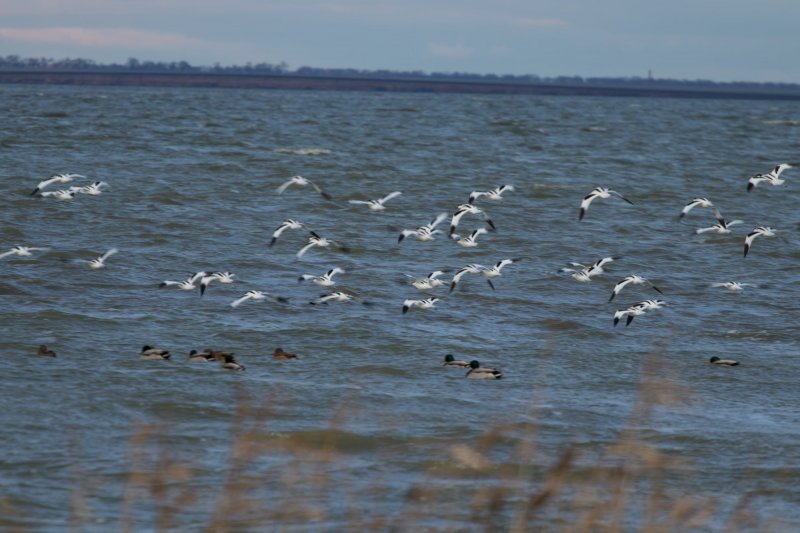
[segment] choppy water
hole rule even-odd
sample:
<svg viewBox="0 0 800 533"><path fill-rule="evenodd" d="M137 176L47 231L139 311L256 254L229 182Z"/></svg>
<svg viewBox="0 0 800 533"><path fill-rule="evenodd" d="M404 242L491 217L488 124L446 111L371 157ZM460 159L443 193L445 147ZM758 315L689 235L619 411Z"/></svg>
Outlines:
<svg viewBox="0 0 800 533"><path fill-rule="evenodd" d="M535 467L534 486L567 445L577 446L582 464L593 465L631 424L641 442L686 464L661 480L669 491L714 499L712 530L727 524L743 496L760 520L786 527L800 523L797 306L798 221L796 209L800 170L788 170L784 188L761 186L747 195L746 177L800 157L800 106L790 102L487 96L2 86L0 250L19 245L50 247L47 253L0 259L3 453L0 464L0 528L56 531L69 522L100 530L131 520L140 530L159 522L152 504L130 504L140 424L161 423L161 454L193 465L190 487L200 496L182 505L172 524L180 528L207 524L230 480L231 444L241 434L234 415L242 405L267 407L264 441L288 443L279 453L264 454L247 473L265 473L256 487L264 509L288 503L325 511L310 518L299 512L279 518L286 527L336 529L374 516L402 518L409 492L420 484L459 494L503 475L466 475L451 457L454 444L474 445L491 427L501 424L510 443L535 443L536 454L522 462L507 445L490 460ZM467 250L448 240L396 242L400 229L415 228L466 200L469 193L508 183L517 187L499 202L481 201L498 228ZM479 278L466 276L451 295L443 288L436 308L401 315L402 300L420 295L403 277L514 257L523 261L505 268L493 291ZM64 202L28 195L38 181L59 172L76 172L111 184L105 193ZM322 290L296 281L302 273L319 274L336 265L347 270L337 280L374 304L307 305ZM321 441L335 448L336 459L317 466L331 484L322 492L285 457ZM305 239L298 231L285 232L273 248L266 247L274 230L288 216L349 247L349 253L316 249L295 258ZM696 209L680 224L676 215L694 196L708 196L728 218L745 220L728 236L695 236L692 230L715 222L707 210ZM180 280L197 270L228 270L240 280L231 285L212 284L205 295L157 288L162 280ZM470 529L475 520L455 500L417 516L415 524L434 529ZM234 374L184 360L189 350L208 346L234 351L248 371ZM677 388L677 400L630 422L644 379ZM503 369L503 381L472 381L438 363L447 352ZM571 261L589 263L609 254L623 256L592 282L584 285L556 271ZM667 307L637 318L629 327L611 327L614 310L659 295ZM635 203L597 199L582 223L577 220L579 200L596 185L613 187ZM665 294L629 285L612 304L607 301L615 282L631 272L652 279ZM291 187L280 197L275 188L296 173L313 180L334 195L331 203L309 190ZM286 305L250 301L233 310L229 303L253 288L290 298ZM759 224L777 228L779 238L757 238L747 259L742 258L743 235ZM380 197L394 190L404 191L381 214L345 202ZM171 349L171 362L139 361L138 353L144 343ZM103 270L90 271L84 262L114 246L120 249ZM739 294L708 288L710 283L734 280L754 284ZM299 362L274 362L269 355L277 345L300 354ZM739 368L718 368L704 363L712 354L739 359ZM42 342L58 352L56 360L33 356ZM478 228L479 218L464 217L458 230ZM556 509L547 520L571 520Z"/></svg>

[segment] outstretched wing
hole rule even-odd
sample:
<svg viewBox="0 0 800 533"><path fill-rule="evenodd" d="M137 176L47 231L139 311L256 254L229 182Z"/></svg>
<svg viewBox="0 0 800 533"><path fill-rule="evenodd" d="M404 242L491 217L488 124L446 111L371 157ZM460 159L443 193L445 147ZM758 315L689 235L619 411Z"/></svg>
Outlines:
<svg viewBox="0 0 800 533"><path fill-rule="evenodd" d="M309 243L299 250L297 254L296 255L298 258L303 256L311 247L315 246L315 244L313 243Z"/></svg>
<svg viewBox="0 0 800 533"><path fill-rule="evenodd" d="M615 195L626 202L632 205L634 205L632 201L629 200L623 196L619 193L615 191L611 190L607 191Z"/></svg>
<svg viewBox="0 0 800 533"><path fill-rule="evenodd" d="M104 262L107 258L114 254L118 253L118 249L114 248L113 248L111 249L110 249L106 252L99 258L100 262Z"/></svg>
<svg viewBox="0 0 800 533"><path fill-rule="evenodd" d="M279 186L276 190L278 194L282 194L294 181L293 179L290 179Z"/></svg>
<svg viewBox="0 0 800 533"><path fill-rule="evenodd" d="M394 191L377 201L382 204L385 202L402 194L402 192L398 191Z"/></svg>
<svg viewBox="0 0 800 533"><path fill-rule="evenodd" d="M591 203L598 195L593 191L584 197L580 205L579 220L583 219L588 208Z"/></svg>
<svg viewBox="0 0 800 533"><path fill-rule="evenodd" d="M327 200L332 200L332 198L328 193L324 191L312 181L308 180L308 182L314 189L314 190Z"/></svg>

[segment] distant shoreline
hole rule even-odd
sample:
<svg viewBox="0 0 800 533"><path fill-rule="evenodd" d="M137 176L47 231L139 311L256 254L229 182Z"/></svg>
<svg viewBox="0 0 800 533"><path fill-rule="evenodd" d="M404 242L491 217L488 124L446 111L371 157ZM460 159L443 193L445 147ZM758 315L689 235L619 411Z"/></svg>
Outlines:
<svg viewBox="0 0 800 533"><path fill-rule="evenodd" d="M681 87L648 87L645 82L635 86L607 86L584 84L564 84L453 80L334 77L287 75L212 73L177 73L130 71L104 72L74 71L0 70L0 84L67 85L92 86L124 86L213 88L350 91L436 93L585 96L646 97L721 99L784 100L800 100L800 92L786 89L689 88Z"/></svg>

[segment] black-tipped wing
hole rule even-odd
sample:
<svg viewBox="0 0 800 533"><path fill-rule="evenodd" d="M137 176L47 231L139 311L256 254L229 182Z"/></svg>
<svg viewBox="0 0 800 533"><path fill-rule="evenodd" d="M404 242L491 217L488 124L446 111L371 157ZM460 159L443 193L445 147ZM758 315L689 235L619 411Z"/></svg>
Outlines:
<svg viewBox="0 0 800 533"><path fill-rule="evenodd" d="M608 191L610 192L626 202L632 205L634 205L634 203L619 193L615 191Z"/></svg>

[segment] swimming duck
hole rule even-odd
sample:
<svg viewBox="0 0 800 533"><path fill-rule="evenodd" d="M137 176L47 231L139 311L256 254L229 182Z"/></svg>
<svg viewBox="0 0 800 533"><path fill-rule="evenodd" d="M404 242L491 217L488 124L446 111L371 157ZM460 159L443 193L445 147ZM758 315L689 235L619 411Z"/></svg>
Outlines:
<svg viewBox="0 0 800 533"><path fill-rule="evenodd" d="M298 359L297 355L293 353L284 351L282 348L278 347L274 351L271 358L278 360L283 360Z"/></svg>
<svg viewBox="0 0 800 533"><path fill-rule="evenodd" d="M481 368L478 360L472 360L469 364L470 369L465 376L470 379L501 379L503 376L502 372L498 370L490 368Z"/></svg>
<svg viewBox="0 0 800 533"><path fill-rule="evenodd" d="M722 366L735 366L739 365L739 361L728 359L722 359L716 356L712 356L707 363Z"/></svg>
<svg viewBox="0 0 800 533"><path fill-rule="evenodd" d="M225 358L222 362L221 368L227 370L242 371L246 370L244 366L236 362L232 354L226 352L223 357Z"/></svg>
<svg viewBox="0 0 800 533"><path fill-rule="evenodd" d="M449 366L454 367L469 368L470 364L465 361L461 360L456 360L452 354L446 354L443 361L442 366Z"/></svg>
<svg viewBox="0 0 800 533"><path fill-rule="evenodd" d="M201 352L197 352L196 350L191 350L187 358L191 362L206 362L214 359L214 356L206 349Z"/></svg>
<svg viewBox="0 0 800 533"><path fill-rule="evenodd" d="M48 349L46 345L43 344L39 346L37 355L42 356L52 357L56 357L56 353L52 350Z"/></svg>
<svg viewBox="0 0 800 533"><path fill-rule="evenodd" d="M223 363L226 361L226 358L231 358L231 360L236 353L224 351L214 350L210 348L205 348L202 352L208 354L209 359L213 359Z"/></svg>
<svg viewBox="0 0 800 533"><path fill-rule="evenodd" d="M170 357L169 351L164 349L154 348L148 345L144 345L142 349L140 356L141 359L152 360L158 360L169 359Z"/></svg>

